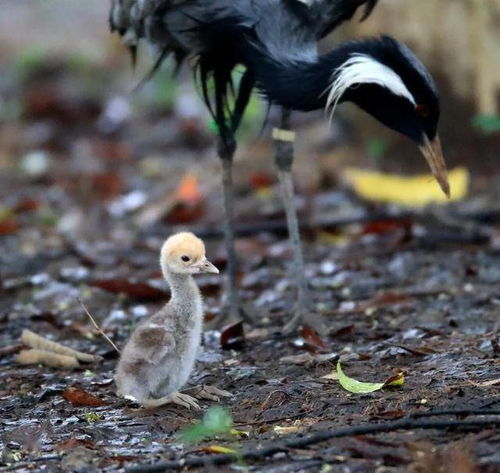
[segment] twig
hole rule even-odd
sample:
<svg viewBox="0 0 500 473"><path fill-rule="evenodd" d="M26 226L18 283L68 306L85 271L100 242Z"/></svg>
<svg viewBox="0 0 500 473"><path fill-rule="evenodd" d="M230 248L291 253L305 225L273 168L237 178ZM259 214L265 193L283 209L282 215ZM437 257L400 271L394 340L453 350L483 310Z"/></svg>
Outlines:
<svg viewBox="0 0 500 473"><path fill-rule="evenodd" d="M500 419L459 421L455 420L445 421L424 421L407 418L397 421L372 425L364 425L333 430L325 430L303 437L293 437L277 442L271 443L259 449L246 449L242 451L240 457L245 460L254 460L264 458L291 448L301 448L326 441L335 438L389 432L397 430L430 429L437 429L442 430L450 428L482 428L500 426ZM186 467L201 467L208 463L216 465L226 464L234 461L234 454L221 454L219 455L204 455L193 458L158 463L153 465L140 465L127 469L125 473L152 473L182 469Z"/></svg>
<svg viewBox="0 0 500 473"><path fill-rule="evenodd" d="M79 302L86 314L89 318L94 326L98 331L111 345L120 355L120 351L114 343L104 332L97 323L93 317L90 313L85 305L81 300L80 298L77 298L78 303Z"/></svg>
<svg viewBox="0 0 500 473"><path fill-rule="evenodd" d="M500 416L500 410L491 410L471 409L464 408L462 409L457 409L439 410L424 412L416 412L409 415L410 418L418 418L440 416L449 416L453 415L462 416Z"/></svg>
<svg viewBox="0 0 500 473"><path fill-rule="evenodd" d="M62 456L56 455L48 455L46 456L42 456L33 458L28 461L14 463L6 468L6 471L11 471L22 468L26 468L31 466L35 463L37 463L49 461L60 460Z"/></svg>
<svg viewBox="0 0 500 473"><path fill-rule="evenodd" d="M2 358L16 353L20 351L23 347L24 346L20 344L16 344L14 345L10 345L0 348L0 358Z"/></svg>
<svg viewBox="0 0 500 473"><path fill-rule="evenodd" d="M286 416L265 420L246 422L241 422L235 421L234 425L237 427L250 426L265 424L270 424L282 421L290 420L309 415L313 414L313 415L321 413L318 410L311 410L293 415Z"/></svg>

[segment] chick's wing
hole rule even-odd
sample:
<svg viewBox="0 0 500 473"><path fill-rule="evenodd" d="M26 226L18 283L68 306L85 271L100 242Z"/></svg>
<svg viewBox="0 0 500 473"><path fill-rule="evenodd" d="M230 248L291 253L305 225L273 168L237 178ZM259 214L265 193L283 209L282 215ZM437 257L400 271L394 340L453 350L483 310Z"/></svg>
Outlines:
<svg viewBox="0 0 500 473"><path fill-rule="evenodd" d="M133 335L133 340L136 348L140 349L145 360L153 364L158 364L164 357L175 349L175 340L172 332L161 326L155 326L145 325L145 326L137 328Z"/></svg>

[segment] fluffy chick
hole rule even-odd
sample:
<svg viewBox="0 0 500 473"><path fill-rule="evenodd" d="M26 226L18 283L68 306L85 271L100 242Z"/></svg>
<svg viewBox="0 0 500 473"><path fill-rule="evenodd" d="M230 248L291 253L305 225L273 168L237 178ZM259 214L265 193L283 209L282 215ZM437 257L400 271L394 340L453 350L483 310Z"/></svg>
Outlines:
<svg viewBox="0 0 500 473"><path fill-rule="evenodd" d="M174 235L167 239L161 248L160 261L161 270L171 290L171 299L161 310L138 325L123 349L116 371L115 378L118 394L134 400L146 407L154 407L170 403L174 403L188 407L198 408L197 401L190 396L177 392L187 381L194 365L196 353L200 344L203 314L201 294L191 275L202 273L219 273L218 269L206 259L204 242L191 233L183 232Z"/></svg>

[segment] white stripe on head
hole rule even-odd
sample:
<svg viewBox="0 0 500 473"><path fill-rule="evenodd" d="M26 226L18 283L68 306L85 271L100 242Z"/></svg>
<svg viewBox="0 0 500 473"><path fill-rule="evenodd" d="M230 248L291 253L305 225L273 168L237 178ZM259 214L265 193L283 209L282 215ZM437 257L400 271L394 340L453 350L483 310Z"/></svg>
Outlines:
<svg viewBox="0 0 500 473"><path fill-rule="evenodd" d="M334 72L333 78L333 82L330 88L327 100L327 109L331 118L339 101L345 92L352 86L364 84L376 84L386 88L394 94L408 99L412 104L416 104L415 99L408 89L399 75L392 69L373 58L364 54L353 54L344 64Z"/></svg>

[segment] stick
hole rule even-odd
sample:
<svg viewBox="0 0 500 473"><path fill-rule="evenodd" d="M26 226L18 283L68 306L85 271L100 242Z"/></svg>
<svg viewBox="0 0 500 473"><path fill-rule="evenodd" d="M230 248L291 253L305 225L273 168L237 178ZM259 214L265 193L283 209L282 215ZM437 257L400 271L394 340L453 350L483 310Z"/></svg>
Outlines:
<svg viewBox="0 0 500 473"><path fill-rule="evenodd" d="M304 437L293 437L277 442L271 443L259 449L246 449L241 452L240 459L251 460L261 459L292 448L301 448L326 441L335 438L389 432L397 430L430 429L437 429L442 430L450 428L483 428L500 426L500 419L460 421L455 420L447 421L424 421L408 418L397 421L372 425L363 425L333 430L323 430ZM151 465L140 465L127 469L125 473L152 473L183 469L187 467L202 467L206 464L219 465L230 463L234 461L234 454L221 454L217 455L204 455L192 458L175 461L163 462Z"/></svg>
<svg viewBox="0 0 500 473"><path fill-rule="evenodd" d="M104 332L97 323L93 317L90 313L85 305L81 300L80 298L77 298L78 303L79 302L86 314L90 319L94 326L98 331L111 345L116 351L120 355L120 351L114 343Z"/></svg>
<svg viewBox="0 0 500 473"><path fill-rule="evenodd" d="M470 409L463 408L465 409L458 409L440 410L425 412L416 412L409 415L409 417L414 418L419 418L439 416L449 416L453 415L460 416L500 416L500 409L492 410Z"/></svg>
<svg viewBox="0 0 500 473"><path fill-rule="evenodd" d="M59 353L36 349L31 349L27 350L22 350L16 357L17 362L24 365L41 364L52 367L59 368L76 368L80 366L78 360L74 357Z"/></svg>
<svg viewBox="0 0 500 473"><path fill-rule="evenodd" d="M74 350L59 343L48 340L40 336L29 330L24 329L21 336L21 341L28 346L35 349L53 353L60 354L75 358L81 361L90 363L102 360L102 357L97 355L93 355Z"/></svg>

